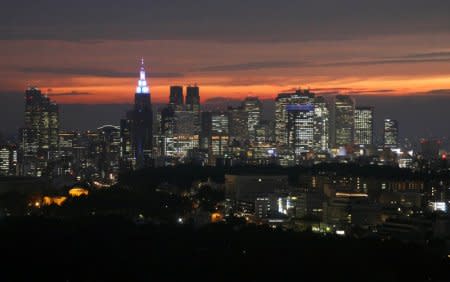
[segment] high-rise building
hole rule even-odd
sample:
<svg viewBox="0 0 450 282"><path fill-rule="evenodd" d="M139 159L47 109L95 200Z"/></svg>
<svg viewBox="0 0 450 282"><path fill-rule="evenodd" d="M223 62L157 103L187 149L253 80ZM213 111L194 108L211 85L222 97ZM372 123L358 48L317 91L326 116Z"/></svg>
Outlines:
<svg viewBox="0 0 450 282"><path fill-rule="evenodd" d="M314 143L314 105L310 103L304 104L291 104L286 106L288 117L287 130L288 142L288 146L294 154L295 156L299 156L312 150Z"/></svg>
<svg viewBox="0 0 450 282"><path fill-rule="evenodd" d="M210 144L212 133L212 112L206 111L205 111L201 113L201 122L200 143L200 148L205 150L209 150L210 148Z"/></svg>
<svg viewBox="0 0 450 282"><path fill-rule="evenodd" d="M144 66L144 61L142 58L140 72L140 78L136 88L134 109L127 113L127 117L130 121L131 142L133 155L136 161L136 166L141 167L148 166L152 155L153 145L152 147L153 137L153 133L152 129L153 125L153 118L151 101L150 90L146 80L146 74Z"/></svg>
<svg viewBox="0 0 450 282"><path fill-rule="evenodd" d="M335 99L335 120L334 118L335 126L335 145L340 146L353 145L354 118L354 102L352 98L348 96L344 95L338 95Z"/></svg>
<svg viewBox="0 0 450 282"><path fill-rule="evenodd" d="M199 148L199 135L200 127L198 122L199 118L199 112L191 111L174 111L174 124L175 124L173 136L173 142L175 151L178 158L186 158L190 150L192 150L195 148Z"/></svg>
<svg viewBox="0 0 450 282"><path fill-rule="evenodd" d="M373 107L355 107L354 126L354 145L363 145L367 146L373 144L373 115L374 111Z"/></svg>
<svg viewBox="0 0 450 282"><path fill-rule="evenodd" d="M173 156L175 150L174 146L173 141L175 130L175 112L173 108L169 105L161 110L160 131L160 140L159 149L160 155L165 157L169 156Z"/></svg>
<svg viewBox="0 0 450 282"><path fill-rule="evenodd" d="M99 171L101 177L106 180L113 181L117 179L120 167L121 143L121 128L118 126L108 125L104 125L97 129L98 136L99 150L97 160L97 167Z"/></svg>
<svg viewBox="0 0 450 282"><path fill-rule="evenodd" d="M16 146L6 144L4 145L0 145L0 176L15 176L17 173L17 150Z"/></svg>
<svg viewBox="0 0 450 282"><path fill-rule="evenodd" d="M200 100L199 87L196 85L192 86L188 86L187 88L186 95L185 111L189 111L194 113L193 119L191 121L195 128L195 133L196 131L197 135L200 130L200 113L201 109L200 104Z"/></svg>
<svg viewBox="0 0 450 282"><path fill-rule="evenodd" d="M191 85L187 87L186 100L186 110L191 111L199 112L200 110L200 99L199 88L197 85L191 86Z"/></svg>
<svg viewBox="0 0 450 282"><path fill-rule="evenodd" d="M324 152L328 150L330 146L329 145L329 111L328 106L326 101L323 96L319 96L314 98L313 105L314 103L314 143L313 147L316 152Z"/></svg>
<svg viewBox="0 0 450 282"><path fill-rule="evenodd" d="M247 122L248 134L250 141L254 141L256 137L256 128L260 125L261 117L262 105L260 101L257 97L248 97L243 101L242 106L243 110L247 113Z"/></svg>
<svg viewBox="0 0 450 282"><path fill-rule="evenodd" d="M249 138L248 117L248 112L245 111L243 107L228 107L229 123L229 131L230 141L235 140L242 144L246 142Z"/></svg>
<svg viewBox="0 0 450 282"><path fill-rule="evenodd" d="M20 131L20 156L21 174L31 176L41 176L48 165L48 163L55 160L58 153L59 113L58 106L46 96L42 94L38 88L32 87L25 91L25 125Z"/></svg>
<svg viewBox="0 0 450 282"><path fill-rule="evenodd" d="M277 146L281 147L287 145L287 131L286 129L288 120L288 116L286 106L292 104L301 104L312 103L315 95L307 90L299 90L289 93L279 93L275 101L275 139Z"/></svg>
<svg viewBox="0 0 450 282"><path fill-rule="evenodd" d="M384 122L384 146L388 148L393 148L398 147L399 144L398 139L398 135L399 129L397 120L389 119L385 119Z"/></svg>
<svg viewBox="0 0 450 282"><path fill-rule="evenodd" d="M224 157L224 156L228 149L229 135L229 118L226 112L213 112L211 118L211 155L214 157Z"/></svg>
<svg viewBox="0 0 450 282"><path fill-rule="evenodd" d="M169 107L170 107L174 110L182 110L183 108L184 102L183 91L183 87L181 86L171 86L170 88Z"/></svg>

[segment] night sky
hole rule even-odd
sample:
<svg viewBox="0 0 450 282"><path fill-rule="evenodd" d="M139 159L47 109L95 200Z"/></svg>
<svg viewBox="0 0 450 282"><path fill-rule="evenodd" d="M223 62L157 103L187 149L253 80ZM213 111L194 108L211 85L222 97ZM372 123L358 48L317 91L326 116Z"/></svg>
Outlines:
<svg viewBox="0 0 450 282"><path fill-rule="evenodd" d="M429 113L425 120L436 123L441 120L440 126L418 128L420 135L449 135L450 126L442 122L444 114L450 107L450 1L446 0L388 0L369 1L353 0L277 0L194 0L127 1L93 0L63 1L59 0L1 0L0 12L0 96L5 101L20 101L26 86L35 85L48 92L58 104L123 104L132 102L137 79L140 56L145 58L154 103L163 103L167 101L169 85L199 83L203 102L217 98L234 99L252 95L267 99L273 98L277 93L301 86L325 94L348 93L376 103L382 113L394 103L402 108L390 114L408 123L408 117L417 118L417 109ZM3 126L5 118L19 121L22 109L21 105L17 111L10 109L0 115ZM425 103L411 108L397 101L409 99Z"/></svg>

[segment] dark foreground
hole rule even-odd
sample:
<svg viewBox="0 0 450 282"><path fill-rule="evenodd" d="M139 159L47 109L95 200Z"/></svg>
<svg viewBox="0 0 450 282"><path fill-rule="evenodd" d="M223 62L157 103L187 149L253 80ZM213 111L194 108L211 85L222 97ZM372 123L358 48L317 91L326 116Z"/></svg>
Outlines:
<svg viewBox="0 0 450 282"><path fill-rule="evenodd" d="M130 221L114 217L92 217L60 220L28 217L24 218L8 218L0 221L0 252L2 256L1 281L338 281L450 281L449 262L438 250L442 250L442 242L430 242L426 247L390 241L340 239L319 237L308 233L297 233L235 223L217 224L196 228L181 225L173 226L137 225Z"/></svg>

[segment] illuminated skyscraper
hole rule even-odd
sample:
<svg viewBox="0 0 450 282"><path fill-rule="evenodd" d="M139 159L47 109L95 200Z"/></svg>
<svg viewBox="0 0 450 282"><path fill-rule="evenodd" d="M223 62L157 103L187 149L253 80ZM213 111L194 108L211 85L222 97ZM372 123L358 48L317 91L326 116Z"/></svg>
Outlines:
<svg viewBox="0 0 450 282"><path fill-rule="evenodd" d="M211 152L212 156L217 157L223 157L228 149L229 123L229 119L227 113L223 112L213 112L211 118L211 127L212 125L211 134L212 134L211 139Z"/></svg>
<svg viewBox="0 0 450 282"><path fill-rule="evenodd" d="M278 147L282 147L287 145L287 131L286 129L288 120L288 116L286 106L292 104L299 104L312 103L315 95L307 90L298 90L291 93L279 93L275 101L275 140Z"/></svg>
<svg viewBox="0 0 450 282"><path fill-rule="evenodd" d="M393 148L398 147L398 135L399 129L397 120L389 119L385 119L384 122L384 146L388 148Z"/></svg>
<svg viewBox="0 0 450 282"><path fill-rule="evenodd" d="M354 124L354 145L373 145L373 107L356 107L355 111Z"/></svg>
<svg viewBox="0 0 450 282"><path fill-rule="evenodd" d="M15 146L9 145L1 145L0 143L0 176L15 176L17 173L17 149Z"/></svg>
<svg viewBox="0 0 450 282"><path fill-rule="evenodd" d="M183 91L183 87L181 86L171 86L170 88L169 107L170 107L175 110L182 110L183 108L184 102Z"/></svg>
<svg viewBox="0 0 450 282"><path fill-rule="evenodd" d="M256 128L260 125L261 117L262 105L260 101L257 97L247 97L243 102L242 106L247 115L247 120L248 136L250 141L254 141L256 137Z"/></svg>
<svg viewBox="0 0 450 282"><path fill-rule="evenodd" d="M313 102L314 106L314 145L313 147L316 152L323 152L328 150L330 146L329 145L329 111L328 106L326 101L323 97L319 96L320 97L315 97Z"/></svg>
<svg viewBox="0 0 450 282"><path fill-rule="evenodd" d="M342 95L336 96L335 105L335 145L340 146L353 145L354 117L354 102L351 97Z"/></svg>
<svg viewBox="0 0 450 282"><path fill-rule="evenodd" d="M134 109L127 113L127 118L131 121L130 124L131 142L133 155L136 161L136 167L141 167L148 166L152 155L152 150L153 134L152 130L153 124L153 120L150 90L146 80L146 74L144 66L144 61L142 58L140 72L140 78L136 88Z"/></svg>
<svg viewBox="0 0 450 282"><path fill-rule="evenodd" d="M21 174L31 176L41 176L44 172L50 162L55 160L58 154L59 113L58 106L46 96L42 95L41 91L38 88L32 87L25 91L25 126L20 131L20 154Z"/></svg>
<svg viewBox="0 0 450 282"><path fill-rule="evenodd" d="M313 148L314 140L314 105L310 103L304 104L291 104L286 106L287 113L288 117L287 130L288 142L288 146L296 156L309 152Z"/></svg>

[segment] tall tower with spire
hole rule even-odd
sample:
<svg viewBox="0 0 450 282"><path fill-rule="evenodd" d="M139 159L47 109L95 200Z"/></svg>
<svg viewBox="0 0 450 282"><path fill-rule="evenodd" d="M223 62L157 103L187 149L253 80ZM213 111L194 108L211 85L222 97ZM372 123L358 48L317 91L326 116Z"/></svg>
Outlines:
<svg viewBox="0 0 450 282"><path fill-rule="evenodd" d="M135 93L135 100L134 109L128 112L127 116L130 126L132 154L136 161L136 167L141 168L150 165L150 161L152 157L152 148L153 135L152 131L153 117L151 101L150 90L146 80L146 72L144 66L144 59L141 59L140 75Z"/></svg>

